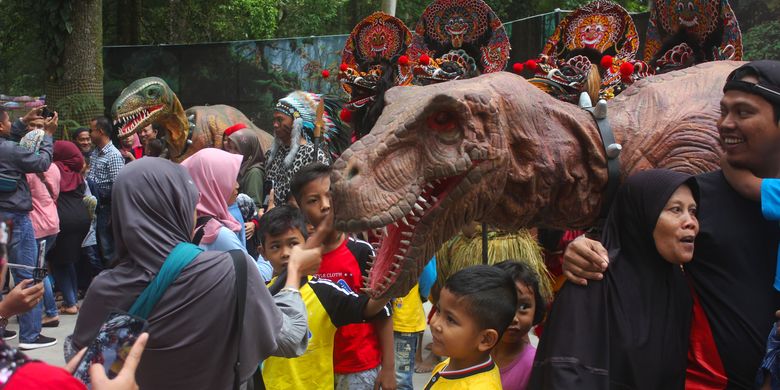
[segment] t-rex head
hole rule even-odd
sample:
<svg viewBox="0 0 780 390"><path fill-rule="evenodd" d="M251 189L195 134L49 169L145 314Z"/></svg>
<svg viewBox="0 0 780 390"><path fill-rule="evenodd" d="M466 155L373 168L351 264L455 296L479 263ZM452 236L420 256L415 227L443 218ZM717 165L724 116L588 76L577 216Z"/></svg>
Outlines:
<svg viewBox="0 0 780 390"><path fill-rule="evenodd" d="M177 97L164 80L157 77L149 77L134 81L122 91L112 107L112 115L115 124L120 126L119 137L124 138L130 136L146 126L158 122L163 123L168 131L166 137L169 147L174 155L183 148L188 136L189 128L182 106Z"/></svg>
<svg viewBox="0 0 780 390"><path fill-rule="evenodd" d="M472 79L422 87L397 87L388 91L383 112L372 131L354 144L334 163L332 190L335 198L337 227L345 230L356 231L378 228L381 233L381 243L368 286L373 296L403 296L414 286L423 267L442 243L468 222L481 219L501 196L506 178L504 167L508 164L509 154L503 128L508 125L499 112L503 103L502 97L493 92L489 81L479 82Z"/></svg>

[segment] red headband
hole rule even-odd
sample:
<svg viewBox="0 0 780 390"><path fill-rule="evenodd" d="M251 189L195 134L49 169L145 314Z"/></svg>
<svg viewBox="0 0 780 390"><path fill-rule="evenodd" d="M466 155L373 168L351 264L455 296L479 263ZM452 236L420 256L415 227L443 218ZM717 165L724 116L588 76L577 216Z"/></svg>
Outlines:
<svg viewBox="0 0 780 390"><path fill-rule="evenodd" d="M235 132L242 129L243 129L248 127L243 123L238 123L225 129L224 134L225 137L229 136Z"/></svg>

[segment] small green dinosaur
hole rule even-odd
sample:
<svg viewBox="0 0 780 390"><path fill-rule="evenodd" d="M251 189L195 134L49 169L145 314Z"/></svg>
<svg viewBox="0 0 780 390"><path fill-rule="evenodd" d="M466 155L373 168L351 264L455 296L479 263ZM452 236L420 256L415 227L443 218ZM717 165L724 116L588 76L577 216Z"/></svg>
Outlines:
<svg viewBox="0 0 780 390"><path fill-rule="evenodd" d="M271 147L273 139L271 134L258 128L240 111L228 105L194 106L185 111L177 97L164 80L156 77L148 77L135 81L123 90L112 106L112 115L115 125L119 125L119 138L127 138L146 126L156 123L165 128L165 139L167 146L167 157L173 161L179 162L201 149L208 147L221 147L223 133L226 128L242 122L257 133L264 151Z"/></svg>

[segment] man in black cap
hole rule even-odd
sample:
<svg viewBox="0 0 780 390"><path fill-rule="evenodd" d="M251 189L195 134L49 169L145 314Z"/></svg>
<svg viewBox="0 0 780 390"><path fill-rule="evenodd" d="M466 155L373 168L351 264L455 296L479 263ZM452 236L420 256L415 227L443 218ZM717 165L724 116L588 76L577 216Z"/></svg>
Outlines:
<svg viewBox="0 0 780 390"><path fill-rule="evenodd" d="M762 216L760 204L740 196L728 182L720 170L696 176L700 190L699 219L701 230L696 239L693 261L685 266L691 281L695 299L690 335L686 388L754 388L757 370L765 353L766 337L772 326L775 310L780 308L780 293L773 288L780 230L777 223L766 221ZM717 124L726 161L733 166L749 170L757 177L780 179L780 61L756 61L741 66L728 76L720 106L720 117ZM570 243L564 256L564 273L571 282L586 284L586 279L598 280L608 265L607 252L599 242L582 237Z"/></svg>

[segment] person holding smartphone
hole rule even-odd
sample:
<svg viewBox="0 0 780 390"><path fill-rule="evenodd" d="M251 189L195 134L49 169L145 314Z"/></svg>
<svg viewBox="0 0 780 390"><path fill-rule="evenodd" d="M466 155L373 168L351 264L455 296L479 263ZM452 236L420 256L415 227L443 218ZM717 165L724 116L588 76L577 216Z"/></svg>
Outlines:
<svg viewBox="0 0 780 390"><path fill-rule="evenodd" d="M137 372L138 383L142 388L159 389L229 389L236 378L233 369L237 353L240 349L239 381L244 383L252 376L259 362L271 355L293 357L303 354L308 346L306 309L298 289L301 278L316 271L319 266L323 233L315 234L308 250L301 250L291 255L285 287L273 297L265 286L252 258L242 253L246 265L246 273L237 277L231 253L221 251L202 251L185 267L149 313L149 348ZM66 357L71 357L75 351L91 344L110 313L117 310L128 311L159 270L175 246L192 239L199 191L185 167L160 158L146 157L126 166L119 174L114 184L112 210L112 218L124 222L115 226L118 266L103 272L95 278L83 302L73 334L66 344ZM235 297L236 277L246 278L246 298L243 323L235 324L234 316L236 306L230 297Z"/></svg>
<svg viewBox="0 0 780 390"><path fill-rule="evenodd" d="M50 117L42 117L44 106L32 110L12 124L8 113L0 110L0 220L11 220L12 226L11 239L8 244L8 262L31 267L36 266L37 258L35 236L30 214L33 208L30 190L26 177L26 173L42 173L47 171L52 163L53 145L53 136L58 124L58 117L56 112ZM47 347L56 344L56 339L41 334L42 308L37 305L30 310L19 314L20 332L20 349L31 349ZM18 144L29 122L44 120L44 133L37 151L22 147ZM19 268L11 270L15 281L22 281L33 277L29 269Z"/></svg>

